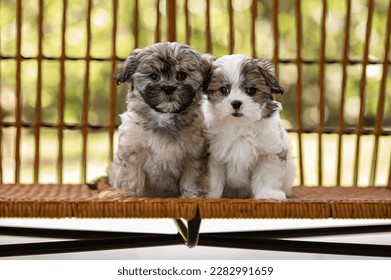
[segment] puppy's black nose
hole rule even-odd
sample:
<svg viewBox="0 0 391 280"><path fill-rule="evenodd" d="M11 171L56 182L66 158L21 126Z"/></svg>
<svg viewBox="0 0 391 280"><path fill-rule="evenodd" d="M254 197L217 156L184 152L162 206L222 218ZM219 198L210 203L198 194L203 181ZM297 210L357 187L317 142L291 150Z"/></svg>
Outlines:
<svg viewBox="0 0 391 280"><path fill-rule="evenodd" d="M174 94L172 93L177 89L176 87L168 86L164 86L163 85L162 90L168 95Z"/></svg>
<svg viewBox="0 0 391 280"><path fill-rule="evenodd" d="M231 103L232 107L236 110L240 109L240 108L242 104L242 102L240 101L234 100L236 101L232 101Z"/></svg>

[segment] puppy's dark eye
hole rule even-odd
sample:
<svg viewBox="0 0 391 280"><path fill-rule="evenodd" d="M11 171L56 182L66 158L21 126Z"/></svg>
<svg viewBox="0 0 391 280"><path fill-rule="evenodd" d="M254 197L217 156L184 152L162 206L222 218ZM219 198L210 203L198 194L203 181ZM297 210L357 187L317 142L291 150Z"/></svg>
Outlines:
<svg viewBox="0 0 391 280"><path fill-rule="evenodd" d="M221 87L220 89L219 87L219 92L223 95L228 95L229 91L230 90L226 87Z"/></svg>
<svg viewBox="0 0 391 280"><path fill-rule="evenodd" d="M159 81L160 77L158 74L153 73L153 74L150 75L150 79L155 82L158 81Z"/></svg>
<svg viewBox="0 0 391 280"><path fill-rule="evenodd" d="M246 88L245 91L247 94L247 95L251 96L255 95L257 90L255 89L257 88L251 87L250 88Z"/></svg>
<svg viewBox="0 0 391 280"><path fill-rule="evenodd" d="M176 78L178 81L182 81L186 79L187 75L185 72L180 71L179 73L178 71Z"/></svg>

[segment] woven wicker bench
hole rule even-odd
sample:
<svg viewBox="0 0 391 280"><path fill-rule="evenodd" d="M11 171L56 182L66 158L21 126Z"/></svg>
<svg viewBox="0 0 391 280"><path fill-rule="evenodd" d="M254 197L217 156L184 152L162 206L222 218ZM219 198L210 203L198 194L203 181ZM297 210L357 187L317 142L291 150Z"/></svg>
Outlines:
<svg viewBox="0 0 391 280"><path fill-rule="evenodd" d="M343 254L391 257L391 246L383 245L366 245L335 243L295 241L283 239L295 237L382 232L391 231L391 225L310 229L294 230L243 232L204 234L199 232L201 219L227 218L231 219L254 218L258 219L273 218L284 219L288 218L323 219L333 218L376 219L391 217L391 189L379 187L348 187L295 187L291 198L283 202L248 199L216 199L128 198L122 196L101 180L96 190L85 185L3 185L0 189L0 217L37 218L169 218L173 219L178 229L178 235L158 234L101 232L61 230L25 229L20 228L0 227L0 235L10 235L78 239L73 241L53 242L33 244L0 245L0 256L41 254L155 246L171 245L183 243L190 247L198 245L254 249L322 253ZM187 221L187 227L183 220Z"/></svg>
<svg viewBox="0 0 391 280"><path fill-rule="evenodd" d="M92 190L86 185L3 185L0 189L0 217L41 218L179 218L187 220L195 218L198 212L200 218L208 219L215 218L279 218L324 219L328 218L345 219L370 219L391 218L391 189L379 187L350 187L346 188L338 187L295 187L291 198L283 202L248 199L195 199L153 198L125 198L114 192L107 197L101 195L102 191Z"/></svg>

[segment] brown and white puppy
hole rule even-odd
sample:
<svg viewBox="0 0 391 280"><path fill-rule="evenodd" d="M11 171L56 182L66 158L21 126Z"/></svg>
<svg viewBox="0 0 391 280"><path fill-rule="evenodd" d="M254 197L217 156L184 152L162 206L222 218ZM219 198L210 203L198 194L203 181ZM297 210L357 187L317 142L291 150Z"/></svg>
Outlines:
<svg viewBox="0 0 391 280"><path fill-rule="evenodd" d="M280 119L281 104L273 100L272 93L283 93L283 90L274 76L271 63L242 55L229 55L217 59L213 64L209 84L206 90L207 100L204 107L205 118L207 126L207 134L210 141L210 151L208 179L209 191L208 196L212 198L231 197L284 200L289 195L295 174L295 168L289 153L290 145L288 136Z"/></svg>
<svg viewBox="0 0 391 280"><path fill-rule="evenodd" d="M118 148L114 159L109 168L109 183L129 196L146 197L182 197L187 198L202 197L206 194L200 185L201 176L205 173L207 158L207 144L204 135L205 124L201 109L202 91L206 76L208 62L204 64L201 54L184 44L167 42L154 44L143 49L135 49L118 70L115 79L117 84L128 83L129 87L127 98L127 111L121 115L122 123L119 128Z"/></svg>

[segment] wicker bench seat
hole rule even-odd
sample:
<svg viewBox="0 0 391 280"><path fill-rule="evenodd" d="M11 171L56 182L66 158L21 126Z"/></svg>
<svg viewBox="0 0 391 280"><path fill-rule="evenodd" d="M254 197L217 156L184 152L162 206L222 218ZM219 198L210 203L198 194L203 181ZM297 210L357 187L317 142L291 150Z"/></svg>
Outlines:
<svg viewBox="0 0 391 280"><path fill-rule="evenodd" d="M185 244L189 247L199 246L207 246L262 250L289 251L311 253L391 257L391 245L381 245L300 241L290 240L290 238L301 237L386 232L391 232L391 225L301 229L290 230L206 233L200 233L201 219L225 218L229 219L248 218L260 219L271 218L296 218L317 219L340 218L368 219L391 218L391 189L383 187L295 187L291 198L283 202L267 200L243 199L190 199L168 198L130 198L122 196L102 180L97 189L92 189L87 185L0 185L0 218L168 218L173 219L178 230L178 234L144 233L71 230L0 227L0 235L24 236L49 238L72 239L63 241L0 245L0 257L105 250Z"/></svg>
<svg viewBox="0 0 391 280"><path fill-rule="evenodd" d="M86 185L2 185L0 189L0 217L35 218L39 217L54 218L181 218L188 220L195 218L198 209L201 218L317 218L391 218L391 189L382 187L295 187L291 198L282 202L277 201L246 199L207 199L147 198L127 198L106 187L95 190L91 189Z"/></svg>

